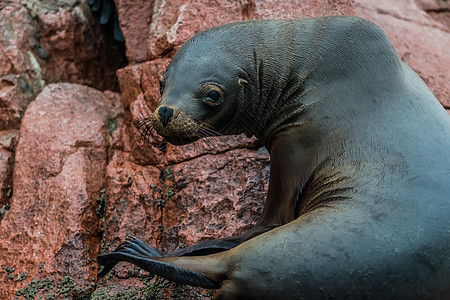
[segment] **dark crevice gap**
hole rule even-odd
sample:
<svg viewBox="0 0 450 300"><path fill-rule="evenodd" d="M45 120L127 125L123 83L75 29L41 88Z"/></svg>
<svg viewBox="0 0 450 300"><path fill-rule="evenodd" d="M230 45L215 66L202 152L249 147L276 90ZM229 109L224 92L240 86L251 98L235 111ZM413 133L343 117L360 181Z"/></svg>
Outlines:
<svg viewBox="0 0 450 300"><path fill-rule="evenodd" d="M106 88L116 92L120 91L116 73L117 70L126 66L128 63L126 55L126 46L124 37L119 25L117 10L113 0L89 0L88 2L94 15L100 24L103 41L100 52L101 53L98 58L104 66L105 73L105 77L113 76L115 79L110 87Z"/></svg>

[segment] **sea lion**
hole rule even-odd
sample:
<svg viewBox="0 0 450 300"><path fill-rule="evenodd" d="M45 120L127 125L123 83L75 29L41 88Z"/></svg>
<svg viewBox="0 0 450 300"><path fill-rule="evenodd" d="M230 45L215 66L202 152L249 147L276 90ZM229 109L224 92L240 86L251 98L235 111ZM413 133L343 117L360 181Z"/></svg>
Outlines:
<svg viewBox="0 0 450 300"><path fill-rule="evenodd" d="M241 236L198 244L165 256L133 237L112 252L98 257L99 264L105 266L100 275L104 275L119 261L131 262L150 272L177 282L219 290L216 299L434 299L448 296L450 290L450 118L420 78L398 58L383 31L371 22L356 17L322 17L302 20L263 20L234 23L204 31L186 42L174 56L162 80L162 101L152 118L153 128L172 144L185 144L207 135L243 133L261 138L270 154L270 180L267 198L261 219L250 232Z"/></svg>

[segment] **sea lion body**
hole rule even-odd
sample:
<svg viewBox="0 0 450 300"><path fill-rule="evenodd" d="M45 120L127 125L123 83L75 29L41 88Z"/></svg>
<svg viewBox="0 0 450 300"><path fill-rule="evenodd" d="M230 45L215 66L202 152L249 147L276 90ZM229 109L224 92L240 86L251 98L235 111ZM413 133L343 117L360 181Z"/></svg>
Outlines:
<svg viewBox="0 0 450 300"><path fill-rule="evenodd" d="M241 236L196 245L163 257L137 240L126 242L113 252L99 257L107 272L117 261L126 260L174 281L211 288L220 287L216 297L220 299L363 299L434 299L450 295L450 118L420 78L398 58L383 32L374 24L359 18L347 17L325 17L312 19L281 21L251 21L231 24L211 29L197 35L183 45L174 57L166 72L161 104L153 117L153 128L170 142L177 144L187 143L216 132L223 134L244 133L262 138L271 156L271 172L268 194L262 217L253 230ZM215 253L202 256L182 256Z"/></svg>

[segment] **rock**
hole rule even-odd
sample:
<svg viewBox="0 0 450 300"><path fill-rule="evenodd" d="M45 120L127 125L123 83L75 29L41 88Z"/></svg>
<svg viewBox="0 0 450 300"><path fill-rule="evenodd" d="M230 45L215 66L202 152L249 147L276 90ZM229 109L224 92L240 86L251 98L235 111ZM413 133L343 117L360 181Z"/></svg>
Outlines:
<svg viewBox="0 0 450 300"><path fill-rule="evenodd" d="M422 7L435 7L433 5L445 5L440 1L420 1L408 0L396 1L382 0L378 1L362 0L356 0L357 10L358 15L376 23L384 30L391 41L399 57L409 65L424 81L429 86L436 97L445 107L450 107L450 74L449 70L450 62L450 54L448 50L448 45L450 45L450 28L448 24L438 21L421 8L417 3L422 3ZM447 8L442 10L440 14L450 16L447 3Z"/></svg>
<svg viewBox="0 0 450 300"><path fill-rule="evenodd" d="M117 95L105 94L87 87L68 83L50 85L45 88L35 101L30 104L23 119L16 151L13 182L14 194L8 210L0 224L0 259L2 287L0 291L0 299L12 299L13 295L31 297L57 294L64 298L70 298L90 293L95 282L97 270L94 261L99 250L101 205L105 200L105 185L106 163L113 138L110 133L116 120L123 114L123 108Z"/></svg>
<svg viewBox="0 0 450 300"><path fill-rule="evenodd" d="M26 88L31 89L32 96L28 103L38 94L45 84L60 81L65 81L89 85L102 90L111 89L118 89L117 79L115 75L115 70L126 65L126 59L120 52L119 46L111 39L105 38L98 23L92 15L86 2L69 0L65 1L14 0L3 3L0 12L0 28L6 28L0 31L0 77L13 74L22 78L22 87L26 83Z"/></svg>
<svg viewBox="0 0 450 300"><path fill-rule="evenodd" d="M240 234L249 229L259 218L262 211L263 201L267 192L269 175L269 163L268 154L264 148L251 150L246 148L231 150L223 153L204 155L195 159L180 163L166 169L166 185L164 191L164 211L162 223L164 227L163 248L167 251L174 251L179 247L190 246L200 241L213 239Z"/></svg>
<svg viewBox="0 0 450 300"><path fill-rule="evenodd" d="M422 9L430 16L437 21L447 26L447 32L450 27L450 3L446 0L417 0L416 2L418 6Z"/></svg>
<svg viewBox="0 0 450 300"><path fill-rule="evenodd" d="M118 86L115 71L127 63L118 45L114 42L112 37L107 38L103 35L99 25L92 15L89 7L86 2L71 1L73 5L69 7L60 6L47 8L41 1L26 1L42 8L37 13L40 30L40 60L43 65L43 76L46 82L68 82L84 84L103 90L117 90Z"/></svg>
<svg viewBox="0 0 450 300"><path fill-rule="evenodd" d="M26 9L17 3L4 3L0 9L0 46L0 130L13 129L18 128L23 114L28 103L31 102L43 86L42 76L40 67L36 62L36 54L32 51L36 48L35 31L33 21L28 14Z"/></svg>
<svg viewBox="0 0 450 300"><path fill-rule="evenodd" d="M126 0L116 0L118 13L120 17L119 19L120 27L125 37L127 59L130 64L142 62L146 60L147 54L147 44L146 40L150 35L150 23L152 19L153 11L155 0L128 1Z"/></svg>

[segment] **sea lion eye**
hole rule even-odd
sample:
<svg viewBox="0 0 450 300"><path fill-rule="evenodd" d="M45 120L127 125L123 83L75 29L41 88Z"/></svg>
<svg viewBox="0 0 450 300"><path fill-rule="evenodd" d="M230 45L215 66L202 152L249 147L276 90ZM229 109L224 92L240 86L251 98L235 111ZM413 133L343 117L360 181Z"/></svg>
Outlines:
<svg viewBox="0 0 450 300"><path fill-rule="evenodd" d="M206 87L206 89L204 98L204 102L209 105L211 106L215 106L220 104L222 102L223 96L223 92L216 86L212 86L210 85Z"/></svg>
<svg viewBox="0 0 450 300"><path fill-rule="evenodd" d="M220 93L218 91L212 90L214 91L209 92L206 98L208 101L215 102L219 101L221 97Z"/></svg>

